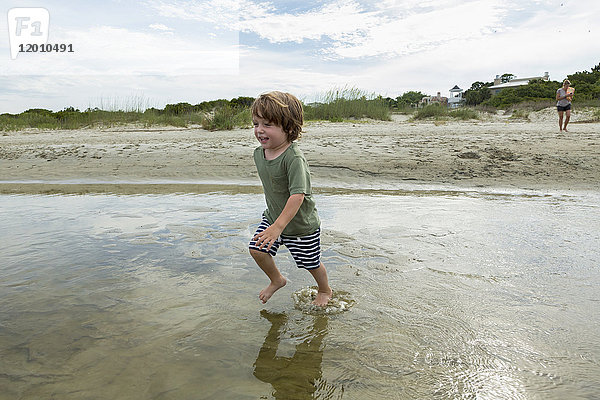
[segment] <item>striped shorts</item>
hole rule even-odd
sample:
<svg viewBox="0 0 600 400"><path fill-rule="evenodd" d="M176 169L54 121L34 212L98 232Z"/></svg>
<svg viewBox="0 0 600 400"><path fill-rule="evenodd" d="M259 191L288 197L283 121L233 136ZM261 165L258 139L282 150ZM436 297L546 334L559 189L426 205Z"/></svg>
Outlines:
<svg viewBox="0 0 600 400"><path fill-rule="evenodd" d="M294 236L287 236L281 235L272 245L271 249L267 251L266 246L260 250L253 239L249 242L249 248L263 252L275 256L281 244L286 246L290 252L298 268L313 269L320 267L321 250L320 243L320 228L312 234L300 237ZM258 234L267 229L270 225L266 218L263 216L262 220L253 237Z"/></svg>

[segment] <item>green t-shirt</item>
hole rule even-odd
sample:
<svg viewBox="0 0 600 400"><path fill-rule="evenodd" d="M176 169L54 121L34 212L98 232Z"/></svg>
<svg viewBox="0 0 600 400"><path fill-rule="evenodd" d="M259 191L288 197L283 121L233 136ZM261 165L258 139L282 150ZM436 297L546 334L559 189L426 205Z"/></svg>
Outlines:
<svg viewBox="0 0 600 400"><path fill-rule="evenodd" d="M304 200L295 216L285 228L281 234L288 236L304 236L314 233L320 226L320 222L312 195L310 172L303 154L298 147L296 143L292 143L283 153L273 160L266 160L261 146L257 147L254 152L254 159L264 191L267 205L267 209L264 214L271 225L280 216L291 194L305 193Z"/></svg>

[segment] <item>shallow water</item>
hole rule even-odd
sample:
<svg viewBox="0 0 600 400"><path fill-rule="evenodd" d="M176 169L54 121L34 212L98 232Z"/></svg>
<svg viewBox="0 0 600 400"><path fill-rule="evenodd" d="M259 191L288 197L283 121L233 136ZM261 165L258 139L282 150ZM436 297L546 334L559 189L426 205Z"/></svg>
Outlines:
<svg viewBox="0 0 600 400"><path fill-rule="evenodd" d="M600 398L600 291L600 193L567 193L407 190L392 192L325 192L316 197L323 225L323 257L333 287L350 306L348 311L325 314L305 308L307 288L315 284L306 271L297 270L284 250L275 258L290 283L263 306L256 295L268 282L247 253L246 245L264 206L262 195L241 190L215 193L142 195L0 195L0 398L121 399L341 399L435 398L532 399Z"/></svg>

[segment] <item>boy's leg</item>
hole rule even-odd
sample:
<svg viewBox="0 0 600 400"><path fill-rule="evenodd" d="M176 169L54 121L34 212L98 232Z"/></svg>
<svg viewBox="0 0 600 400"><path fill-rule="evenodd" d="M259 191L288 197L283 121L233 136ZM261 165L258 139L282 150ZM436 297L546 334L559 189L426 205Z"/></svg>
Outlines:
<svg viewBox="0 0 600 400"><path fill-rule="evenodd" d="M332 297L332 290L329 285L327 273L325 267L321 261L319 268L310 269L308 270L314 278L317 283L318 287L318 291L316 299L313 302L314 305L321 306L326 306Z"/></svg>
<svg viewBox="0 0 600 400"><path fill-rule="evenodd" d="M321 256L320 237L321 230L319 229L310 235L299 237L281 237L283 244L287 247L298 266L307 269L311 274L315 280L318 286L318 292L313 304L319 306L326 306L332 297L332 290L329 285L327 273L324 265L320 260Z"/></svg>
<svg viewBox="0 0 600 400"><path fill-rule="evenodd" d="M259 298L264 305L276 291L286 285L287 281L281 274L275 264L273 257L269 254L254 249L250 249L250 253L258 265L269 278L271 283L259 293Z"/></svg>

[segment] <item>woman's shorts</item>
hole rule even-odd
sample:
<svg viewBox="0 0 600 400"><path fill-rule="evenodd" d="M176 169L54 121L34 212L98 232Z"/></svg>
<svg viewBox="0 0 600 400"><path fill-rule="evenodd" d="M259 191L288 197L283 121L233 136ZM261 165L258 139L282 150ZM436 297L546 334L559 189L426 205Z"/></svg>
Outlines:
<svg viewBox="0 0 600 400"><path fill-rule="evenodd" d="M565 106L557 106L557 111L562 112L566 111L571 110L571 104L569 104Z"/></svg>
<svg viewBox="0 0 600 400"><path fill-rule="evenodd" d="M272 256L276 255L279 247L283 244L288 248L298 268L313 269L320 267L321 250L320 243L320 229L309 235L299 237L295 236L286 236L282 235L274 242L269 251L267 251L266 246L261 249L257 246L255 241L251 240L249 244L249 248L270 254ZM270 225L267 219L263 215L263 218L253 237L267 229Z"/></svg>

